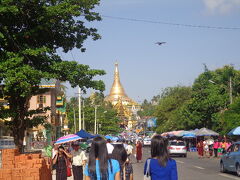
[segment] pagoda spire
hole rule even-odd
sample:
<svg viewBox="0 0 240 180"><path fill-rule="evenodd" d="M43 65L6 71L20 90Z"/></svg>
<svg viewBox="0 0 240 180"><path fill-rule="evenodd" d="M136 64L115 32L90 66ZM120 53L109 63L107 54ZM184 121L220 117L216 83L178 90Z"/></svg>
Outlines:
<svg viewBox="0 0 240 180"><path fill-rule="evenodd" d="M114 96L116 98L126 97L124 98L128 97L127 96L122 85L120 81L119 69L118 68L118 64L116 61L115 65L114 76L114 81L112 85L112 88L111 88L109 96Z"/></svg>

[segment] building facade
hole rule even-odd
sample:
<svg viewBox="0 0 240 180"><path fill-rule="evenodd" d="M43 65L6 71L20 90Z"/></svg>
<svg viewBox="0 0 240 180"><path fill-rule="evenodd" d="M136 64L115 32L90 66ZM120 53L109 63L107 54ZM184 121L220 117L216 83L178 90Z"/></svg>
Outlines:
<svg viewBox="0 0 240 180"><path fill-rule="evenodd" d="M64 134L68 134L68 129L66 119L66 107L65 94L62 88L60 81L53 79L48 80L42 80L39 87L47 90L44 93L33 96L31 98L29 101L29 110L34 110L49 107L49 109L45 113L39 114L34 115L37 116L44 116L46 117L44 125L39 125L35 127L27 129L25 133L24 143L28 148L32 148L39 149L43 147L48 144L50 144L58 138ZM4 121L11 120L10 118L8 119L0 120L0 136L11 136L10 132L4 125ZM8 108L8 104L4 99L0 99L0 103L6 108Z"/></svg>

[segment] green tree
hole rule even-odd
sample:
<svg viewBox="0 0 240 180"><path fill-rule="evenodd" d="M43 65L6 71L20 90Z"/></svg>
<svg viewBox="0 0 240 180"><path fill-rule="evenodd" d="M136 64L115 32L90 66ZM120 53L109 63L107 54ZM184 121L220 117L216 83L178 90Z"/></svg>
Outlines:
<svg viewBox="0 0 240 180"><path fill-rule="evenodd" d="M228 110L227 110L223 113L221 113L219 119L220 117L219 127L221 127L221 134L226 134L231 130L236 127L240 126L240 97L239 97L235 99L234 103L230 105Z"/></svg>
<svg viewBox="0 0 240 180"><path fill-rule="evenodd" d="M225 66L213 71L209 71L206 67L204 73L200 74L198 78L195 81L192 88L193 93L192 94L192 98L182 111L181 115L183 123L185 124L185 127L194 128L198 128L205 127L216 130L216 131L221 132L222 130L220 119L220 115L229 108L230 102L230 78L232 79L233 91L233 99L235 102L235 99L239 94L240 73L231 66Z"/></svg>
<svg viewBox="0 0 240 180"><path fill-rule="evenodd" d="M158 104L155 111L155 115L157 118L157 132L164 132L172 130L176 130L184 128L181 121L179 120L181 109L191 98L191 96L192 92L191 87L179 86L175 86L177 87L171 87L164 89L160 96L159 105Z"/></svg>
<svg viewBox="0 0 240 180"><path fill-rule="evenodd" d="M111 104L104 101L104 95L101 93L95 93L94 95L87 98L84 98L84 103L85 105L82 111L82 115L84 111L85 127L85 129L89 132L90 132L94 133L95 121L95 105L98 105L97 110L97 119L99 125L100 123L99 130L99 134L104 134L102 135L111 134L116 134L120 132L121 130L119 125L120 121L117 117L117 113L116 111ZM77 98L71 98L67 105L67 111L69 122L69 127L72 133L74 133L74 118L73 114L74 110L75 110L77 122L78 122L78 100ZM77 131L78 129L78 123L77 124Z"/></svg>
<svg viewBox="0 0 240 180"><path fill-rule="evenodd" d="M145 99L142 104L141 106L141 110L139 112L138 110L138 114L140 117L147 116L152 116L154 115L155 105L151 102L149 102Z"/></svg>
<svg viewBox="0 0 240 180"><path fill-rule="evenodd" d="M83 90L90 88L104 90L104 82L93 80L96 75L105 75L104 71L91 69L86 65L79 64L73 61L64 61L56 53L57 49L62 49L65 53L75 48L84 51L83 43L89 36L96 40L100 38L96 29L83 24L88 21L100 20L100 15L93 10L100 0L36 0L32 1L20 0L4 0L0 2L0 83L4 84L3 89L4 98L8 100L10 109L7 110L2 108L0 113L2 117L11 117L12 121L8 124L12 130L15 143L21 151L23 142L24 131L28 128L44 122L44 118L33 115L43 110L32 111L28 111L28 104L29 100L32 96L43 92L45 90L39 89L40 79L49 79L54 78L63 81L69 81L72 87L80 86Z"/></svg>

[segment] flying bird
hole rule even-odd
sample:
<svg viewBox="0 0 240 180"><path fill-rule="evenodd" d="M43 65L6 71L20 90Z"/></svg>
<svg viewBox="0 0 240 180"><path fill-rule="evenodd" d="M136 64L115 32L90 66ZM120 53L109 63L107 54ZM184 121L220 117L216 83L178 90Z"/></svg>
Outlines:
<svg viewBox="0 0 240 180"><path fill-rule="evenodd" d="M162 45L166 43L167 42L157 42L154 44L161 45Z"/></svg>

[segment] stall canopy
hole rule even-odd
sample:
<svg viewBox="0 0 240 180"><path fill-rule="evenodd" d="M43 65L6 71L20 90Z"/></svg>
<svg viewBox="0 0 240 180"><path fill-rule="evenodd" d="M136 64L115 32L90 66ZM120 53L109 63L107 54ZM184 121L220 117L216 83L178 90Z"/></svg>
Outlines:
<svg viewBox="0 0 240 180"><path fill-rule="evenodd" d="M197 136L193 133L190 132L185 134L184 133L183 138L195 138Z"/></svg>
<svg viewBox="0 0 240 180"><path fill-rule="evenodd" d="M228 134L229 135L240 135L240 126L237 127L231 130Z"/></svg>
<svg viewBox="0 0 240 180"><path fill-rule="evenodd" d="M81 130L75 134L82 138L94 138L95 136L89 133L84 130Z"/></svg>
<svg viewBox="0 0 240 180"><path fill-rule="evenodd" d="M196 136L218 136L220 135L216 132L206 128L202 128L200 129L196 132Z"/></svg>

